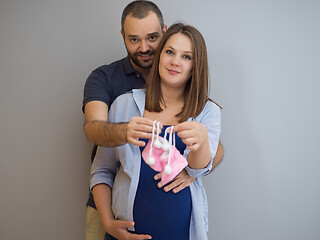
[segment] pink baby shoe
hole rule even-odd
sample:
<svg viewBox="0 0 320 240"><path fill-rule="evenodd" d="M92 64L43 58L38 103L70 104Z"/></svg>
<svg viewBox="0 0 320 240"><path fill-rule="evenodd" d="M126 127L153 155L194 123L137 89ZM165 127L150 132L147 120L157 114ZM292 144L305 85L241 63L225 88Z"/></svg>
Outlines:
<svg viewBox="0 0 320 240"><path fill-rule="evenodd" d="M159 172L163 172L161 180L165 184L166 184L173 180L188 164L187 160L181 155L179 151L175 146L175 140L173 132L173 126L167 128L165 134L164 138L159 135L159 122L157 122L157 126L158 130L157 132L156 139L154 139L154 134L156 121L154 121L153 128L152 137L143 151L142 156L145 162L154 170ZM171 129L169 137L169 141L166 140L167 131L169 128Z"/></svg>

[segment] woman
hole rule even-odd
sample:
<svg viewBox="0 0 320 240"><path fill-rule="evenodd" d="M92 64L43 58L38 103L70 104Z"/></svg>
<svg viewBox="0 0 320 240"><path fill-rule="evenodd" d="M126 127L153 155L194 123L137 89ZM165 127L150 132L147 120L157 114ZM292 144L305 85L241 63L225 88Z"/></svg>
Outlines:
<svg viewBox="0 0 320 240"><path fill-rule="evenodd" d="M218 145L220 133L220 108L208 98L208 68L206 47L203 37L194 27L181 24L174 24L168 29L158 47L145 90L136 89L119 97L110 108L109 117L112 122L129 122L132 131L152 132L152 126L143 123L145 118L162 122L164 129L174 124L173 131L177 133L176 140L176 146L189 163L186 169L190 176L196 177L195 182L177 194L164 192L158 189L153 178L155 172L143 161L141 154L143 147L127 144L114 148L99 147L91 172L91 188L105 228L110 234L119 239L123 236L113 231L115 219L130 221L135 221L123 228L126 232L126 227L138 234L148 234L135 239L154 239L165 240L207 239L207 200L200 177L208 173L212 167L212 161ZM111 210L111 187L112 189L112 213Z"/></svg>

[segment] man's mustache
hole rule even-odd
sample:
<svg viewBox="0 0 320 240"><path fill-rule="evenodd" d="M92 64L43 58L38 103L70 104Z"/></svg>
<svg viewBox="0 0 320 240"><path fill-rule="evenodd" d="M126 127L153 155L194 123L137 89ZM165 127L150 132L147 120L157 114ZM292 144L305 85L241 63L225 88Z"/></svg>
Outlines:
<svg viewBox="0 0 320 240"><path fill-rule="evenodd" d="M145 52L136 52L134 55L135 57L141 55L150 55L154 54L154 51L150 50L149 50Z"/></svg>

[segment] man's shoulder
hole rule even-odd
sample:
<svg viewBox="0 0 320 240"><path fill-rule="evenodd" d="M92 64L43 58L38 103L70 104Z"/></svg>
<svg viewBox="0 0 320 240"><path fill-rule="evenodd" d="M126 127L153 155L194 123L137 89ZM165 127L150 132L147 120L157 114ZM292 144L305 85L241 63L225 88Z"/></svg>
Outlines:
<svg viewBox="0 0 320 240"><path fill-rule="evenodd" d="M119 68L123 68L124 63L126 60L126 58L122 58L124 59L120 59L111 63L103 65L95 69L94 72L101 72L108 73L115 70L119 70Z"/></svg>
<svg viewBox="0 0 320 240"><path fill-rule="evenodd" d="M128 81L127 75L126 65L126 61L127 63L128 59L124 58L113 62L109 64L103 65L93 70L89 76L87 80L87 82L91 82L93 83L100 82L104 84L116 84L124 81Z"/></svg>

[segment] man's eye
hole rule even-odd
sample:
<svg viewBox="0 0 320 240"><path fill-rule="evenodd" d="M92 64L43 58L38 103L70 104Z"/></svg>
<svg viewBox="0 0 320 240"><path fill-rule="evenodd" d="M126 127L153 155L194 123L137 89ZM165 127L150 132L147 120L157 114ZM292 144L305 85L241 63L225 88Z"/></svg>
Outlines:
<svg viewBox="0 0 320 240"><path fill-rule="evenodd" d="M150 36L150 38L149 38L151 41L155 41L157 39L156 36Z"/></svg>
<svg viewBox="0 0 320 240"><path fill-rule="evenodd" d="M130 41L134 43L138 41L136 38L131 38Z"/></svg>

